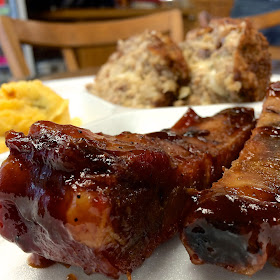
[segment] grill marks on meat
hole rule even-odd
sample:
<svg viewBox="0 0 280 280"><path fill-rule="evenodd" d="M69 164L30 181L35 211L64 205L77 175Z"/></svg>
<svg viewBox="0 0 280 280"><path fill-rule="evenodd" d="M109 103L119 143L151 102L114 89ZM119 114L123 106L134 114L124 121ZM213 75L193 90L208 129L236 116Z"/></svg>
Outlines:
<svg viewBox="0 0 280 280"><path fill-rule="evenodd" d="M249 275L253 274L262 268L268 259L275 266L280 266L279 236L280 232L280 189L280 168L279 164L280 154L280 82L271 84L263 107L263 111L251 137L247 142L238 159L232 163L232 167L224 173L223 177L209 190L202 191L198 196L198 200L194 203L191 214L185 221L185 227L181 235L182 240L189 253L193 263L198 264L206 262L219 265L233 271Z"/></svg>
<svg viewBox="0 0 280 280"><path fill-rule="evenodd" d="M98 272L117 279L121 274L129 272L141 265L159 244L172 237L177 231L183 214L183 210L189 199L188 189L206 189L222 175L222 166L229 166L231 161L237 157L245 142L249 138L254 122L253 110L242 108L232 108L223 111L211 118L200 118L190 109L171 129L143 135L126 132L116 136L95 134L85 129L67 125L63 126L44 121L35 123L27 136L11 130L7 135L6 141L11 153L0 169L0 233L7 239L14 242L26 252L32 252L51 260L81 267L88 273Z"/></svg>

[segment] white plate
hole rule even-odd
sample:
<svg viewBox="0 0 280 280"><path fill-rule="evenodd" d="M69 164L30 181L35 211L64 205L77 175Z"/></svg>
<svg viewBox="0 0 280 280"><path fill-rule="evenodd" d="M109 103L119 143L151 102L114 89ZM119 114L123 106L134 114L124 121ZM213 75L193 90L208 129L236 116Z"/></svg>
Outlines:
<svg viewBox="0 0 280 280"><path fill-rule="evenodd" d="M95 120L101 119L120 112L129 111L134 109L127 108L120 106L115 105L93 95L89 93L86 89L86 84L94 82L94 78L86 76L86 77L71 78L63 79L56 80L44 81L44 84L48 86L54 90L58 94L64 98L69 100L69 108L71 117L79 117L83 121L83 125Z"/></svg>
<svg viewBox="0 0 280 280"><path fill-rule="evenodd" d="M165 108L151 109L136 110L128 112L124 112L116 114L101 120L98 120L87 124L84 126L94 132L101 132L112 135L122 133L120 132L127 131L141 133L147 133L171 127L187 110L188 107L169 107ZM262 106L262 102L254 102L256 103L230 104L224 104L204 106L192 106L192 109L202 117L211 116L220 111L224 109L229 107L244 106L253 108L255 111L255 115L258 117L261 111Z"/></svg>
<svg viewBox="0 0 280 280"><path fill-rule="evenodd" d="M120 106L116 106L100 99L88 93L85 88L85 84L92 82L92 77L85 77L73 79L63 79L44 83L52 88L63 97L69 99L70 103L70 111L71 117L80 117L83 122L83 126L90 129L95 132L102 132L110 134L116 134L125 130L133 132L145 133L155 131L172 126L183 114L188 109L185 107L153 109L144 110L128 109ZM158 248L149 259L147 259L141 267L132 273L132 280L197 280L220 279L247 280L248 277L228 272L221 268L209 265L197 266L190 263L188 254L177 237L175 237ZM76 267L67 268L59 264L43 269L35 269L30 267L26 264L27 254L23 252L15 245L6 241L0 237L0 280L17 280L21 279L36 280L66 280L68 274L72 273L76 275L79 280L104 280L109 279L101 275L93 275L89 276L85 275L81 269ZM202 116L210 116L223 109L230 106L236 106L239 104L202 106L193 107L195 111ZM280 274L280 270L267 265L264 270L249 279L256 280L265 279L278 280ZM257 116L258 116L261 110L261 103L248 103L241 106L249 106L254 108ZM273 81L278 80L279 76L274 76ZM120 278L126 280L125 275ZM7 158L5 154L2 159Z"/></svg>
<svg viewBox="0 0 280 280"><path fill-rule="evenodd" d="M229 278L235 280L248 279L248 277L229 272L221 268L210 265L196 266L190 263L188 254L179 240L177 236L160 246L149 259L147 259L141 267L133 272L132 277L133 280L197 280L220 279L225 279ZM44 269L35 269L30 267L25 263L28 255L24 253L15 245L0 238L0 280L11 280L26 279L33 280L37 279L44 280L66 280L68 274L72 273L76 275L79 280L104 280L109 279L101 275L93 275L89 276L85 275L81 269L74 267L66 268L62 265L57 264L51 267ZM124 112L99 121L86 124L85 126L93 131L97 132L101 131L105 133L115 134L125 130L144 133L158 130L169 127L177 121L187 109L183 107L178 108L168 108L145 110L139 110L128 112ZM278 280L280 275L280 270L267 265L264 270L258 273L250 279L255 280L265 279ZM195 111L203 116L209 116L227 107L238 105L232 104L230 105L222 105L200 106L194 107ZM261 103L251 103L246 105L254 108L258 116L261 109ZM125 275L120 278L126 280Z"/></svg>
<svg viewBox="0 0 280 280"><path fill-rule="evenodd" d="M121 132L123 122L121 118L125 118L125 113L122 117L122 113L139 112L139 115L143 115L143 111L147 114L154 110L160 110L157 112L168 110L165 112L174 111L182 112L186 109L179 108L175 108L153 109L149 110L143 109L136 109L115 105L91 94L86 89L86 84L94 82L94 77L88 76L83 77L44 81L44 84L51 88L58 94L64 98L69 100L69 109L71 118L77 117L81 119L82 123L81 127L86 127L88 123L100 122L100 131L103 129L107 129L110 131L103 131L114 134ZM102 127L102 120L107 118L111 119L115 119L115 127ZM132 116L134 117L125 129L134 132L136 127L135 122L137 123L137 114ZM160 121L161 120L147 120L146 128L156 128ZM0 164L7 158L8 152L0 154ZM164 125L170 126L175 120L170 119L169 122L164 122ZM199 113L204 112L201 109ZM118 121L121 121L120 127ZM211 111L207 113L211 115ZM120 130L116 130L119 126ZM121 114L120 118L117 116Z"/></svg>

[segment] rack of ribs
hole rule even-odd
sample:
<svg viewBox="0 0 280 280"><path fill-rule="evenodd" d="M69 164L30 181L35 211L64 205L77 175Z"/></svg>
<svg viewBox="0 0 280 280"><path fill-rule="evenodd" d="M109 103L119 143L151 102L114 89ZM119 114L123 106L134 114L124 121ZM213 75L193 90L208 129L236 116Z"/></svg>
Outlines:
<svg viewBox="0 0 280 280"><path fill-rule="evenodd" d="M222 176L222 166L229 167L232 160L236 159L245 142L249 138L255 123L253 110L244 108L231 108L223 111L212 117L201 118L191 109L170 129L143 135L124 132L116 136L111 136L68 125L60 125L45 121L41 121L33 124L27 136L19 132L9 131L6 136L6 143L10 150L10 155L0 168L0 232L3 237L15 243L23 250L54 261L82 267L87 274L98 272L117 279L121 274L129 273L144 262L158 245L170 238L177 232L189 196L186 190L190 188L195 189L209 188L213 182Z"/></svg>
<svg viewBox="0 0 280 280"><path fill-rule="evenodd" d="M280 82L269 85L266 99L263 105L263 110L251 137L247 142L238 159L232 163L231 168L225 171L224 175L218 182L214 183L211 189L200 192L197 196L190 214L185 220L181 238L190 255L192 262L196 264L209 263L218 265L239 273L251 275L263 268L266 262L270 261L274 266L280 266L280 167L279 163L280 159Z"/></svg>

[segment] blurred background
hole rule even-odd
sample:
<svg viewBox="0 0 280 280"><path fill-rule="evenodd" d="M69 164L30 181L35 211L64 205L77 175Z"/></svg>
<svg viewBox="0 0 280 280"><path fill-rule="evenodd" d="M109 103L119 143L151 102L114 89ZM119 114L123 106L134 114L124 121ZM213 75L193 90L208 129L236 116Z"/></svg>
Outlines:
<svg viewBox="0 0 280 280"><path fill-rule="evenodd" d="M42 1L34 0L0 0L0 14L23 19L32 19L48 21L67 21L71 22L76 21L87 21L91 20L98 21L134 17L148 14L171 8L179 8L182 12L185 32L199 25L198 15L201 11L205 11L215 17L223 17L227 16L236 17L243 17L276 10L280 8L280 0L178 0L46 0ZM59 51L51 49L33 48L25 46L24 52L29 66L33 73L40 75L47 75L54 72L65 71L65 66L63 60ZM82 67L102 65L107 59L110 53L114 50L114 46L110 46L84 50L78 53L80 62ZM280 25L262 31L272 45L280 45ZM9 79L10 75L8 64L1 50L1 43L0 46L0 83ZM280 72L279 61L273 61L273 72Z"/></svg>

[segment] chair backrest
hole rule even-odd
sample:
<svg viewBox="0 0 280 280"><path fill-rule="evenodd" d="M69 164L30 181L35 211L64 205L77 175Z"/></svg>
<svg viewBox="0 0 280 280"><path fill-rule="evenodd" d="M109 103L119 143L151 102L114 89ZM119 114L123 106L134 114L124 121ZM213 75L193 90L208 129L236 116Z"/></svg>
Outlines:
<svg viewBox="0 0 280 280"><path fill-rule="evenodd" d="M245 17L251 20L256 28L260 30L277 26L280 26L280 10L276 10L274 11L256 15ZM280 46L272 46L272 44L269 48L269 50L271 54L271 58L276 60L280 60ZM278 35L279 37L280 35L280 34Z"/></svg>
<svg viewBox="0 0 280 280"><path fill-rule="evenodd" d="M30 20L23 20L15 19L5 16L0 16L0 41L3 52L9 64L10 69L14 78L20 79L30 75L21 47L21 44L28 44L35 46L53 47L62 49L66 65L67 71L75 71L79 69L79 64L75 54L75 49L81 48L115 43L120 39L125 39L131 36L142 32L147 29L160 31L169 34L174 41L178 42L182 41L184 36L182 15L179 9L172 10L161 12L135 18L97 22L91 22L59 23Z"/></svg>

